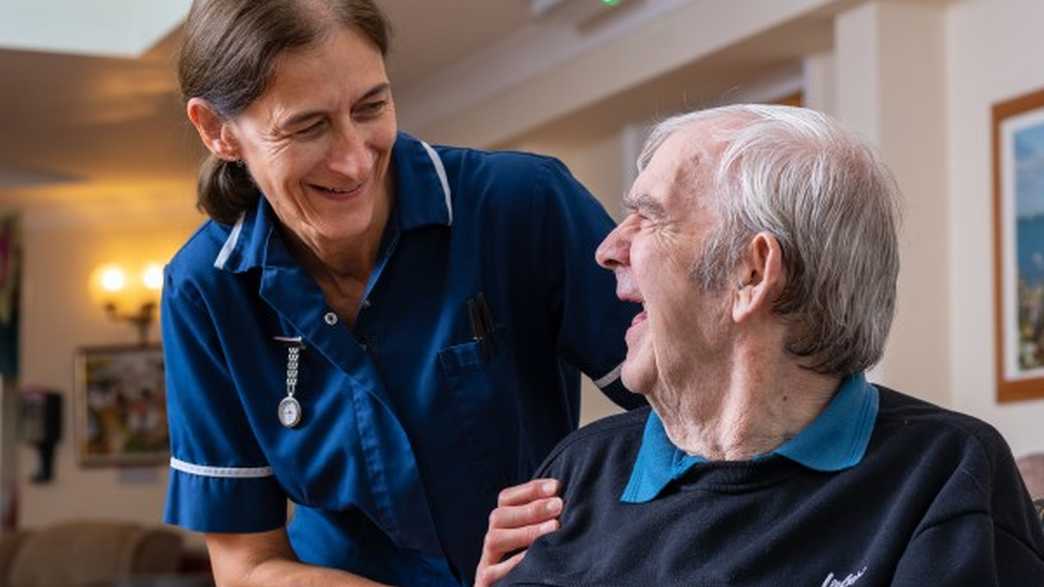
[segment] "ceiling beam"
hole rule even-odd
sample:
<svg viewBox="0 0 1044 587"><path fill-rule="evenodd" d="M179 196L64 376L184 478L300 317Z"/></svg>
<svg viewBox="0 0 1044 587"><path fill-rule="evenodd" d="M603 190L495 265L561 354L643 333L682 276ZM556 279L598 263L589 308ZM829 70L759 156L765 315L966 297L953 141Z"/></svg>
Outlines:
<svg viewBox="0 0 1044 587"><path fill-rule="evenodd" d="M402 127L430 140L486 147L498 144L548 122L577 111L716 54L747 39L800 18L818 15L841 3L837 0L736 0L726 3L715 0L644 0L624 10L618 18L602 22L596 30L581 30L552 23L535 23L502 42L411 87L396 92Z"/></svg>

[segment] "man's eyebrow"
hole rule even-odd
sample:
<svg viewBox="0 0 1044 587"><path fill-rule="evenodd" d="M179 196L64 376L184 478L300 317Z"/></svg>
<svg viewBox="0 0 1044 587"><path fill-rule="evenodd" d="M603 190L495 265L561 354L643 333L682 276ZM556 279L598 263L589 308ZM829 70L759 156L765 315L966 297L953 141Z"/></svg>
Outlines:
<svg viewBox="0 0 1044 587"><path fill-rule="evenodd" d="M307 110L293 115L283 121L277 123L276 128L284 130L298 126L312 119L320 117L327 113L323 110L315 109L317 110ZM371 99L389 90L391 85L387 82L383 82L375 86L366 92L358 101L363 102Z"/></svg>
<svg viewBox="0 0 1044 587"><path fill-rule="evenodd" d="M631 193L624 196L623 203L625 209L631 211L638 210L645 214L655 217L662 217L666 216L666 210L661 203L656 200L646 193L642 192L637 194Z"/></svg>

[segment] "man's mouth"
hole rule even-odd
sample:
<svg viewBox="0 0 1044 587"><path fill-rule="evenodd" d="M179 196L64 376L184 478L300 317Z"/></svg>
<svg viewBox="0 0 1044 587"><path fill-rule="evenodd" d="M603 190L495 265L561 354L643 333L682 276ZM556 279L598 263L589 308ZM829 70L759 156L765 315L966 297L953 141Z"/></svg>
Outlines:
<svg viewBox="0 0 1044 587"><path fill-rule="evenodd" d="M635 316L632 321L631 326L638 324L647 320L648 316L643 303L642 303L642 311Z"/></svg>
<svg viewBox="0 0 1044 587"><path fill-rule="evenodd" d="M642 304L642 311L638 312L635 316L634 320L631 321L631 326L635 326L636 324L640 324L644 322L649 319L649 314L645 312L645 304Z"/></svg>

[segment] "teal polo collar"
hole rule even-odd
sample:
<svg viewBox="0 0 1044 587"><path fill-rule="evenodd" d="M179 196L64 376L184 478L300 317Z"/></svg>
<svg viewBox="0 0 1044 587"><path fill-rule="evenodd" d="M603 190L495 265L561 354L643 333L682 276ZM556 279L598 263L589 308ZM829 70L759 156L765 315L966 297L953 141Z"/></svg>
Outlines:
<svg viewBox="0 0 1044 587"><path fill-rule="evenodd" d="M394 178L395 204L390 221L402 232L426 226L452 226L453 215L451 185L441 157L433 147L401 131L393 145L391 167ZM273 210L262 196L253 210L244 213L232 227L214 263L216 268L238 273L266 265L269 245L276 222Z"/></svg>
<svg viewBox="0 0 1044 587"><path fill-rule="evenodd" d="M815 471L834 472L853 467L862 460L871 436L878 412L879 396L877 388L867 382L862 372L845 378L824 411L794 437L767 454L756 456L754 461L773 455L780 455ZM641 503L653 500L672 482L680 478L694 466L708 461L700 456L689 455L672 444L656 411L650 411L636 461L621 500L627 503Z"/></svg>

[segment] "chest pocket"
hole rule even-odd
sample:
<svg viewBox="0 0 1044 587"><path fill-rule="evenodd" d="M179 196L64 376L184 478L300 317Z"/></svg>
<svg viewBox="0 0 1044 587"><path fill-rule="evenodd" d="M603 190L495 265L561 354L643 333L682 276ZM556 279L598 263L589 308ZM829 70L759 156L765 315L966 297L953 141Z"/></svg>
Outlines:
<svg viewBox="0 0 1044 587"><path fill-rule="evenodd" d="M464 463L483 466L497 473L488 479L498 489L515 480L514 467L500 466L513 463L518 452L518 443L524 432L521 428L517 399L519 380L505 327L499 326L493 333L491 345L482 341L471 341L450 346L439 351L437 358L442 401L451 406L454 416L449 425L453 448Z"/></svg>

